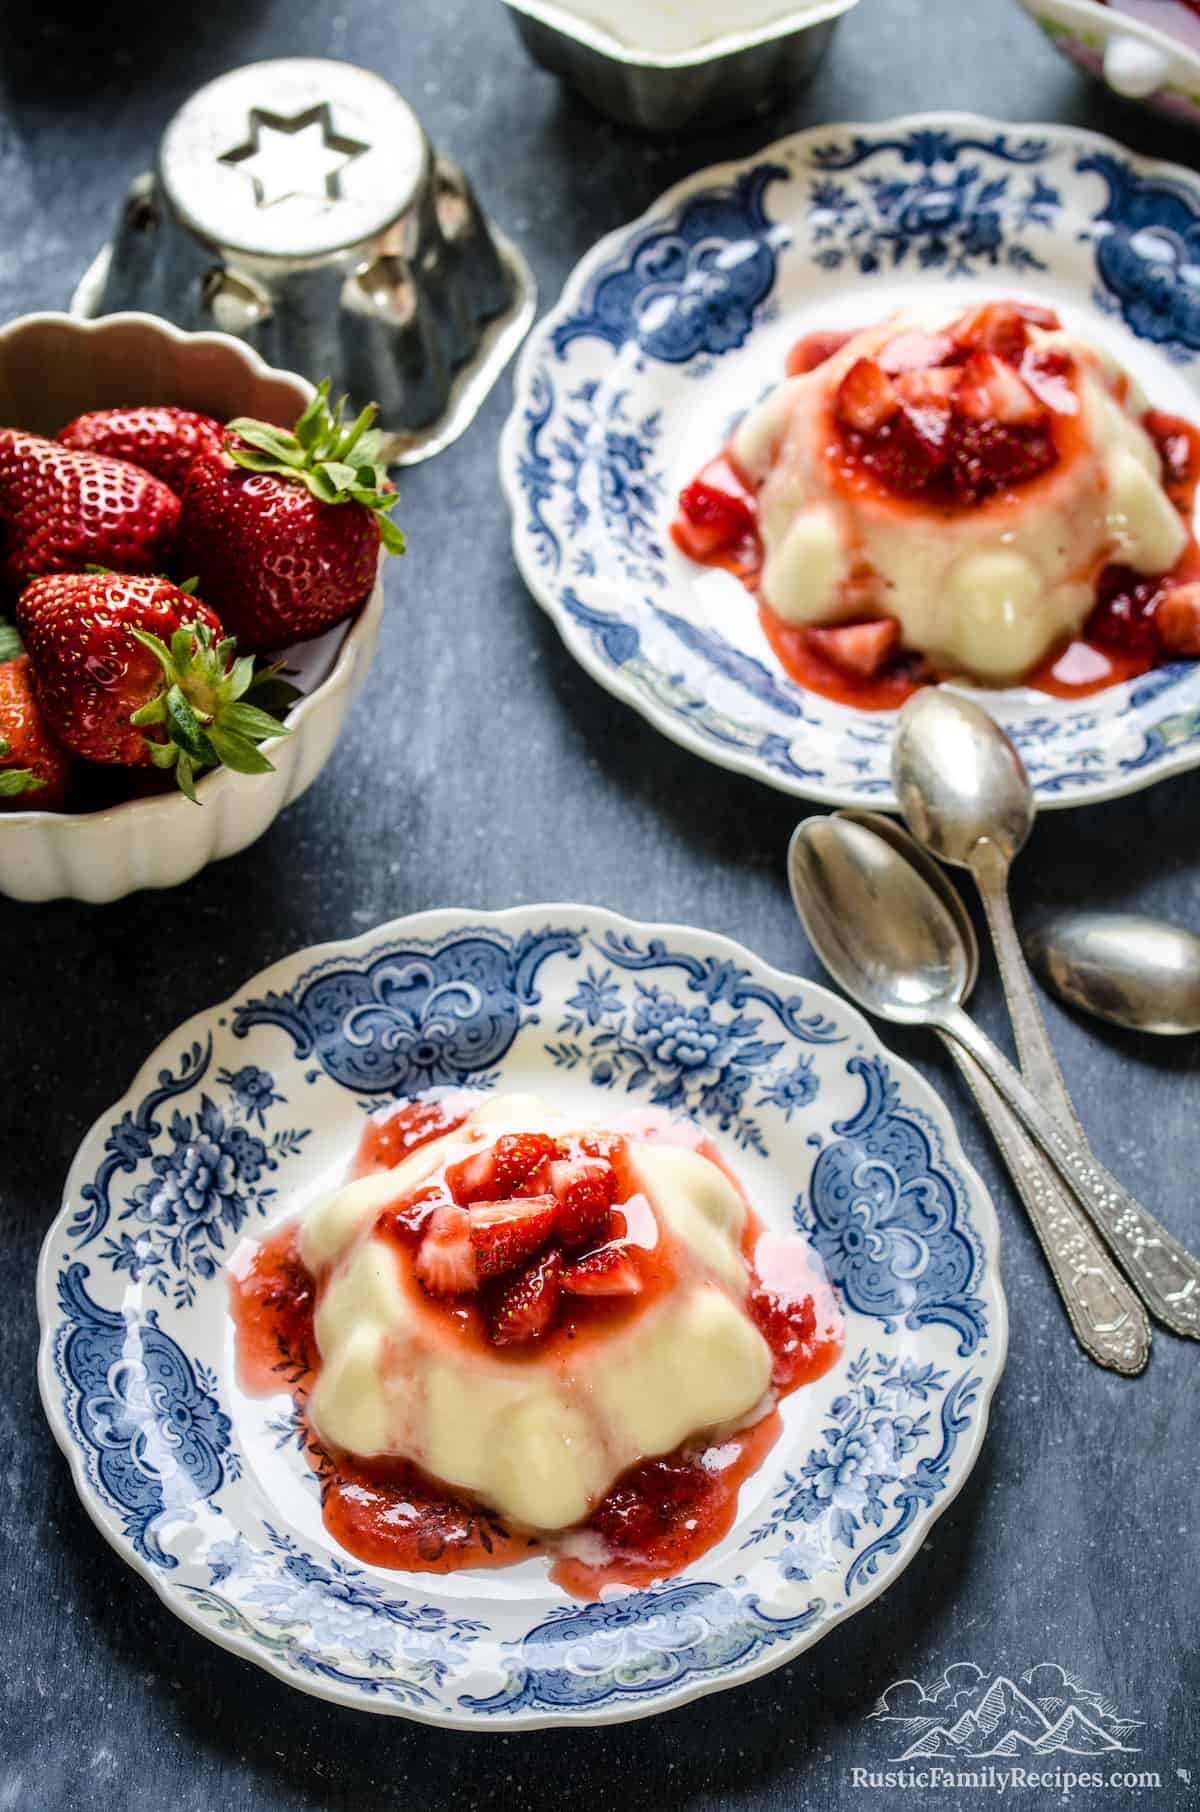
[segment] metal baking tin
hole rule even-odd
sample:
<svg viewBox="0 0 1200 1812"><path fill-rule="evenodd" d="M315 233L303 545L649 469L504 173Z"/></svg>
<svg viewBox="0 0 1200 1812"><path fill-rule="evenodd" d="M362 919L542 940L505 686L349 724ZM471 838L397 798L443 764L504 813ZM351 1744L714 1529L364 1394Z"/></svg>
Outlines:
<svg viewBox="0 0 1200 1812"><path fill-rule="evenodd" d="M531 57L576 90L600 112L620 124L662 134L723 125L763 110L811 78L827 51L838 19L858 0L819 0L751 31L725 35L686 53L663 55L644 54L544 0L504 0L515 26Z"/></svg>
<svg viewBox="0 0 1200 1812"><path fill-rule="evenodd" d="M332 60L291 58L244 66L210 83L187 101L165 130L155 170L137 177L124 198L116 232L81 280L70 306L81 317L141 309L191 331L216 330L236 334L274 365L333 380L356 404L377 399L390 464L413 463L440 451L465 429L532 322L537 299L533 278L517 247L487 223L465 172L433 148L416 114L393 86L370 71Z"/></svg>

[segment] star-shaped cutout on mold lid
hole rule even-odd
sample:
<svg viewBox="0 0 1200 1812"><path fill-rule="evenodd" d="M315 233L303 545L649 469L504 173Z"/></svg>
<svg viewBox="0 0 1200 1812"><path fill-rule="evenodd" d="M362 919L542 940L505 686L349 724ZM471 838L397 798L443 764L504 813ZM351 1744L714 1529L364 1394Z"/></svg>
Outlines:
<svg viewBox="0 0 1200 1812"><path fill-rule="evenodd" d="M334 130L328 103L319 103L290 118L256 106L249 111L247 140L221 155L218 161L239 169L252 183L256 207L265 208L296 196L319 200L338 199L341 195L341 173L349 162L366 152L370 146Z"/></svg>

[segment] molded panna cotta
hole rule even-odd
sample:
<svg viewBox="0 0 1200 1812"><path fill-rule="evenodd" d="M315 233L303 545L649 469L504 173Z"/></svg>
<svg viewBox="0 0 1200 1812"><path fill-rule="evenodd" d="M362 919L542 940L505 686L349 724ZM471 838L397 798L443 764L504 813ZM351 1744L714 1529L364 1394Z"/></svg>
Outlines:
<svg viewBox="0 0 1200 1812"><path fill-rule="evenodd" d="M860 359L883 359L903 334L945 329L952 319L905 315L856 335L821 368L786 381L743 421L732 442L738 461L761 486L758 515L763 545L762 596L788 623L810 625L848 621L869 607L898 621L901 643L992 681L1023 675L1056 642L1078 631L1092 610L1099 568L1116 559L1141 574L1161 574L1173 568L1187 544L1188 532L1163 487L1160 453L1140 422L1147 402L1109 356L1061 331L1029 327L1029 345L1041 354L1062 353L1072 362L1074 385L1060 380L1076 406L1060 413L1056 462L1018 486L997 488L967 508L939 508L896 494L831 449L830 408L839 386Z"/></svg>
<svg viewBox="0 0 1200 1812"><path fill-rule="evenodd" d="M909 310L853 334L814 334L793 347L787 378L744 416L724 454L682 492L674 539L691 557L731 567L757 592L768 636L784 663L804 684L806 660L827 662L852 682L902 672L911 684L958 674L997 684L1039 676L1040 664L1084 641L1058 677L1064 692L1129 676L1106 656L1139 657L1142 671L1156 659L1200 654L1200 557L1190 528L1200 462L1200 436L1190 424L1155 410L1110 354L1063 330L1052 310L1000 301L966 310ZM876 708L900 700L881 694L860 701Z"/></svg>
<svg viewBox="0 0 1200 1812"><path fill-rule="evenodd" d="M841 1352L842 1320L818 1259L800 1235L766 1233L701 1129L652 1109L616 1115L603 1127L581 1125L534 1097L415 1099L368 1123L353 1178L297 1221L236 1252L229 1267L240 1380L252 1395L292 1390L305 1432L304 1450L321 1477L325 1526L356 1557L380 1565L437 1571L508 1564L548 1550L556 1556L550 1577L571 1593L592 1598L608 1583L641 1585L676 1572L726 1534L736 1514L738 1489L780 1434L779 1399L825 1372Z"/></svg>
<svg viewBox="0 0 1200 1812"><path fill-rule="evenodd" d="M449 1484L478 1495L506 1516L535 1529L556 1530L581 1520L622 1472L647 1455L665 1453L696 1433L747 1415L762 1403L770 1383L773 1356L746 1309L749 1281L741 1246L747 1212L738 1191L712 1162L678 1144L627 1141L626 1238L671 1275L644 1308L582 1332L574 1327L554 1330L531 1352L472 1340L426 1292L401 1249L376 1226L380 1209L499 1134L567 1135L572 1124L541 1102L503 1096L480 1105L456 1132L417 1151L395 1170L349 1184L307 1218L299 1250L309 1270L326 1278L314 1324L323 1363L308 1408L317 1434L355 1453L404 1455Z"/></svg>

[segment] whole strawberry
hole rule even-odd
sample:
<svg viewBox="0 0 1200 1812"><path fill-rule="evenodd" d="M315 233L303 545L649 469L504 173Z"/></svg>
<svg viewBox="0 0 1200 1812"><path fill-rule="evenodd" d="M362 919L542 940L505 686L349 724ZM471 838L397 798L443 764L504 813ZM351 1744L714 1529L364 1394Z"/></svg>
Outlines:
<svg viewBox="0 0 1200 1812"><path fill-rule="evenodd" d="M64 805L73 757L50 733L43 720L33 692L31 666L27 655L10 655L9 630L0 626L0 809L59 811ZM13 634L10 646L19 648L19 641Z"/></svg>
<svg viewBox="0 0 1200 1812"><path fill-rule="evenodd" d="M179 519L180 501L165 483L126 462L103 455L75 451L22 430L2 429L0 433L0 518L4 525L4 575L17 591L32 578L53 572L79 572L91 564L128 572L147 573L164 567Z"/></svg>
<svg viewBox="0 0 1200 1812"><path fill-rule="evenodd" d="M383 437L371 428L373 405L348 427L342 422L343 403L331 412L328 382L324 382L292 432L241 417L228 424L224 450L202 454L193 462L184 492L175 566L197 576L200 592L219 600L224 622L243 648L266 650L318 635L359 608L374 582L381 542L390 554L403 552L405 538L385 514L397 501L380 460Z"/></svg>
<svg viewBox="0 0 1200 1812"><path fill-rule="evenodd" d="M169 405L148 405L97 410L78 416L59 432L58 441L73 450L97 453L132 462L170 486L178 495L182 490L191 465L199 453L220 449L224 438L224 425L211 416Z"/></svg>
<svg viewBox="0 0 1200 1812"><path fill-rule="evenodd" d="M163 578L97 572L43 577L27 587L17 603L17 620L32 662L34 691L43 716L55 735L76 754L101 763L172 768L181 789L194 800L195 773L222 764L245 773L269 772L272 766L256 745L267 738L286 733L278 721L252 701L264 679L275 684L273 671L256 676L252 657L234 658L235 640L224 637L220 621L200 600Z"/></svg>

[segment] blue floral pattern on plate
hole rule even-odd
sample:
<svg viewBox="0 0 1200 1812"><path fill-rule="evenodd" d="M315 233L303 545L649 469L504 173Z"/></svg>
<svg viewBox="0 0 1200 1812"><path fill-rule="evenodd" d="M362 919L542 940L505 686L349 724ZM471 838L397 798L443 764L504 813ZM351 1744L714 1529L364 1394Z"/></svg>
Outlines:
<svg viewBox="0 0 1200 1812"><path fill-rule="evenodd" d="M743 172L729 185L709 186L687 198L662 224L647 228L592 275L580 306L555 324L551 342L560 360L575 341L590 336L618 349L632 339L647 356L681 364L699 355L719 355L743 344L751 331L755 310L770 293L775 277L776 248L788 238L787 230L767 217L764 198L770 185L789 175L784 166L764 161Z"/></svg>
<svg viewBox="0 0 1200 1812"><path fill-rule="evenodd" d="M726 438L737 411L780 377L788 344L804 330L877 318L902 299L1016 292L1074 306L1075 323L1108 343L1139 371L1154 401L1200 417L1200 178L1178 167L1145 163L1097 136L1055 126L1018 130L967 116L930 116L876 126L820 127L785 140L747 162L698 173L669 193L640 221L609 236L586 257L524 351L499 461L513 516L513 550L530 589L555 621L569 649L601 683L694 753L790 792L835 804L894 803L888 765L892 715L860 712L801 690L782 671L737 580L687 563L667 535L676 490ZM1051 808L1111 798L1200 763L1200 665L1182 661L1095 696L1066 703L1020 688L983 695L1021 745L1042 804Z"/></svg>
<svg viewBox="0 0 1200 1812"><path fill-rule="evenodd" d="M969 1231L959 1224L954 1183L946 1170L936 1129L923 1117L900 1107L898 1086L887 1064L877 1059L853 1057L846 1068L864 1084L865 1102L858 1113L833 1123L834 1139L821 1148L806 1197L796 1203L796 1224L809 1233L844 1301L862 1312L915 1328L932 1321L943 1322L957 1331L961 1356L973 1352L984 1330L984 1304L969 1288L979 1257Z"/></svg>
<svg viewBox="0 0 1200 1812"><path fill-rule="evenodd" d="M699 931L637 925L583 906L489 915L431 914L284 962L169 1039L83 1144L43 1251L39 1280L42 1397L90 1514L175 1611L218 1642L296 1684L340 1702L466 1728L637 1717L752 1676L792 1656L886 1585L962 1482L977 1452L1004 1352L1004 1316L991 1203L962 1158L944 1109L913 1071L885 1054L862 1019L825 990L772 971L740 947ZM784 1436L746 1487L732 1535L683 1576L589 1606L562 1599L537 1560L502 1578L395 1574L355 1564L327 1536L288 1394L249 1400L230 1371L224 1266L240 1239L278 1221L349 1159L366 1115L391 1096L464 1084L540 1091L600 1120L616 1104L659 1104L693 1117L733 1155L768 1226L805 1226L841 1290L848 1323L844 1363L784 1405Z"/></svg>
<svg viewBox="0 0 1200 1812"><path fill-rule="evenodd" d="M190 1519L196 1504L211 1497L229 1476L238 1477L236 1457L229 1453L231 1420L218 1406L215 1375L204 1364L192 1362L172 1337L159 1327L157 1311L128 1312L102 1307L87 1291L88 1266L73 1262L58 1277L59 1321L54 1348L55 1369L63 1391L64 1410L95 1487L120 1515L122 1528L138 1556L168 1569L178 1566L177 1557L159 1544L158 1524L171 1513Z"/></svg>

